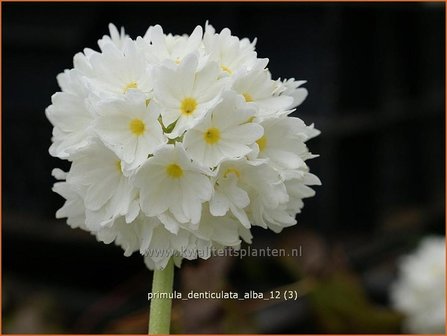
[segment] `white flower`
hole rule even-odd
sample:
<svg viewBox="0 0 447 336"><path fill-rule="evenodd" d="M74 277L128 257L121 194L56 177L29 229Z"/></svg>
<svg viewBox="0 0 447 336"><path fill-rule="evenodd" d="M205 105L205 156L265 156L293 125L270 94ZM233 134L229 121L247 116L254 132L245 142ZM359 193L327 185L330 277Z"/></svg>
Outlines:
<svg viewBox="0 0 447 336"><path fill-rule="evenodd" d="M57 193L67 200L62 207L56 212L56 218L67 218L67 223L70 227L75 228L79 228L87 230L85 223L85 209L83 199L81 195L77 193L73 186L66 182L56 182L53 187L53 191Z"/></svg>
<svg viewBox="0 0 447 336"><path fill-rule="evenodd" d="M194 233L197 237L205 241L211 241L222 246L226 246L237 247L240 245L241 241L238 230L239 225L238 221L230 217L221 216L217 217L212 215L207 207L203 207L202 218L198 227L190 231Z"/></svg>
<svg viewBox="0 0 447 336"><path fill-rule="evenodd" d="M101 140L125 163L127 169L134 169L140 165L161 145L166 143L167 139L164 135L160 124L158 120L159 114L156 103L155 105L152 100L147 101L145 95L137 91L134 91L126 93L123 98L108 101L98 106L97 110L98 116L96 123L96 131Z"/></svg>
<svg viewBox="0 0 447 336"><path fill-rule="evenodd" d="M122 49L124 48L126 39L129 37L125 32L124 27L121 27L120 32L114 24L109 24L108 29L109 27L110 36L107 35L103 36L103 38L98 41L98 44L101 50L104 50L105 46L110 43L114 44L117 48Z"/></svg>
<svg viewBox="0 0 447 336"><path fill-rule="evenodd" d="M229 210L240 222L244 227L248 228L251 226L247 215L244 209L250 204L250 197L245 189L239 185L240 177L244 178L246 174L242 175L244 168L248 168L251 166L242 161L228 161L220 166L220 170L215 183L215 191L210 202L210 211L213 216L225 216Z"/></svg>
<svg viewBox="0 0 447 336"><path fill-rule="evenodd" d="M67 182L76 187L79 193L83 196L84 204L86 211L86 223L87 227L95 227L99 226L110 225L117 216L127 216L129 221L133 219L138 213L135 205L136 191L130 182L128 177L124 176L122 172L122 165L121 161L115 154L100 143L94 143L87 148L79 152L73 156L73 162L70 170L67 176Z"/></svg>
<svg viewBox="0 0 447 336"><path fill-rule="evenodd" d="M307 169L301 172L298 177L295 177L284 181L289 197L289 201L287 204L287 209L291 214L295 214L300 213L304 205L303 200L305 198L313 197L315 195L315 191L308 186L321 185L321 182L318 177L312 174Z"/></svg>
<svg viewBox="0 0 447 336"><path fill-rule="evenodd" d="M53 143L50 148L50 154L56 157L63 158L68 158L70 154L87 146L92 136L91 130L94 116L92 114L90 106L87 99L89 93L83 82L79 73L75 70L68 70L58 76L59 85L64 88L64 92L58 92L52 96L52 104L46 110L46 115L53 125Z"/></svg>
<svg viewBox="0 0 447 336"><path fill-rule="evenodd" d="M169 126L175 122L175 126L169 136L175 138L182 135L184 131L192 127L196 121L202 117L219 99L225 81L218 79L219 69L215 63L209 63L201 69L198 69L198 57L192 54L184 58L180 64L175 68L164 66L155 69L153 76L155 80L154 87L155 98L162 108L161 113L164 126Z"/></svg>
<svg viewBox="0 0 447 336"><path fill-rule="evenodd" d="M162 225L157 225L154 229L152 233L153 238L147 248L144 254L144 261L148 268L152 269L156 268L157 269L164 268L172 256L178 266L181 259L180 255L183 251L188 248L190 235L184 230L180 230L175 234L169 231Z"/></svg>
<svg viewBox="0 0 447 336"><path fill-rule="evenodd" d="M198 52L202 42L202 36L203 32L201 26L197 26L191 34L190 36L181 36L165 35L161 26L158 25L149 27L143 38L137 40L138 45L145 51L145 54L150 63L162 63L168 60L179 64L187 55Z"/></svg>
<svg viewBox="0 0 447 336"><path fill-rule="evenodd" d="M219 168L219 172L215 181L215 191L210 202L210 211L213 216L223 216L227 214L228 210L239 220L244 227L249 228L252 223L266 228L268 226L266 218L272 209L278 208L280 204L284 204L288 201L288 197L285 186L281 181L278 173L266 164L262 162L251 162L244 159L239 160L223 162ZM250 220L248 215L254 219Z"/></svg>
<svg viewBox="0 0 447 336"><path fill-rule="evenodd" d="M300 87L304 84L308 82L304 80L297 81L293 78L289 79L282 81L278 79L276 83L277 83L277 87L275 91L275 95L284 95L293 97L293 102L289 109L295 108L300 105L307 98L308 92L306 88Z"/></svg>
<svg viewBox="0 0 447 336"><path fill-rule="evenodd" d="M271 209L262 215L267 218L265 221L267 226L273 231L277 233L281 232L283 228L296 224L295 215L300 212L304 205L303 200L305 198L311 197L315 195L315 191L308 186L321 185L320 179L307 171L301 171L298 177L294 177L284 181L284 182L288 196L288 202L280 204L277 209Z"/></svg>
<svg viewBox="0 0 447 336"><path fill-rule="evenodd" d="M268 59L258 58L255 48L256 40L240 39L225 28L219 34L207 23L204 30L198 25L190 36L166 34L159 25L149 27L145 35L132 39L121 29L109 24L110 33L98 40L99 50L85 49L73 57L73 69L66 70L56 78L62 91L53 95L51 104L45 112L54 127L50 155L70 161L71 167L67 173L57 169L52 172L57 181L52 189L66 200L56 214L57 218L66 218L71 227L86 230L103 243L114 243L122 248L126 256L140 252L148 268L164 268L172 256L178 266L182 259L210 258L213 248L239 248L241 241L252 243L251 226L260 226L277 232L296 223L296 215L303 208L303 199L315 195L310 186L320 184L319 179L311 173L306 161L316 156L310 153L306 141L320 133L300 119L288 116L308 96L303 81L273 79L267 67Z"/></svg>
<svg viewBox="0 0 447 336"><path fill-rule="evenodd" d="M256 141L258 158L269 159L270 165L280 172L281 176L286 179L300 176L300 170L307 169L305 160L316 157L308 151L305 141L319 134L319 131L315 130L313 126L306 126L302 120L294 117L279 117L277 118L267 119L259 123L264 127L264 135Z"/></svg>
<svg viewBox="0 0 447 336"><path fill-rule="evenodd" d="M94 70L91 65L90 60L92 56L99 53L89 48L84 48L83 52L80 52L74 55L73 60L74 69L87 78L88 77L90 77L94 75ZM65 91L65 87L59 83L60 88L61 87L62 91Z"/></svg>
<svg viewBox="0 0 447 336"><path fill-rule="evenodd" d="M229 76L244 70L249 70L254 67L257 61L257 55L254 49L255 42L250 43L248 39L239 40L236 36L231 36L231 31L227 28L223 29L219 34L216 34L214 28L207 24L205 31L203 43L210 60L218 63L222 71Z"/></svg>
<svg viewBox="0 0 447 336"><path fill-rule="evenodd" d="M399 266L400 273L399 278L392 286L391 297L394 307L405 315L404 326L404 331L412 333L433 334L445 334L445 241L444 237L433 237L426 237L420 244L416 251L402 259Z"/></svg>
<svg viewBox="0 0 447 336"><path fill-rule="evenodd" d="M99 228L95 233L99 241L100 240L107 244L113 242L122 247L126 256L130 256L134 252L138 251L142 254L144 254L146 250L150 245L152 241L153 233L154 229L161 224L156 217L148 217L140 215L128 224L123 216L116 219L113 226Z"/></svg>
<svg viewBox="0 0 447 336"><path fill-rule="evenodd" d="M107 97L116 95L120 96L124 94L129 90L138 90L149 96L153 88L152 77L150 74L152 68L150 64L147 64L144 53L137 47L135 42L128 37L122 42L123 46L119 48L113 43L106 43L102 45L102 53L92 53L88 58L88 64L83 67L91 66L88 75L89 88L98 95Z"/></svg>
<svg viewBox="0 0 447 336"><path fill-rule="evenodd" d="M212 186L208 176L204 175L205 171L191 161L188 157L182 145L177 143L176 145L167 145L161 148L150 158L146 162L138 171L135 177L135 184L140 190L140 202L141 208L146 215L151 216L158 216L168 211L181 223L189 223L198 224L200 220L202 208L202 204L210 199L212 194Z"/></svg>
<svg viewBox="0 0 447 336"><path fill-rule="evenodd" d="M293 98L285 95L275 96L274 92L276 88L275 83L271 78L270 72L266 69L264 69L265 63L263 62L259 62L256 66L249 70L238 74L232 86L233 89L244 97L246 102L257 107L258 111L257 115L261 118L273 116L277 113L281 112L284 113L292 106Z"/></svg>
<svg viewBox="0 0 447 336"><path fill-rule="evenodd" d="M223 159L235 159L243 157L251 151L250 145L252 144L263 135L263 129L259 124L248 122L255 115L255 110L250 110L243 102L243 98L230 92L222 96L222 101L214 108L199 122L191 129L187 133L184 138L185 149L193 160L209 167L216 167Z"/></svg>

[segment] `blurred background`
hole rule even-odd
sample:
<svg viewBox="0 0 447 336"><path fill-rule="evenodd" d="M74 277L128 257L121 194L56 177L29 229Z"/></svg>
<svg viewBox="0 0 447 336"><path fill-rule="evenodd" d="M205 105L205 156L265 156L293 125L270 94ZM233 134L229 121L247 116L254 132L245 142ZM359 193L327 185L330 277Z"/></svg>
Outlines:
<svg viewBox="0 0 447 336"><path fill-rule="evenodd" d="M99 243L87 233L69 228L62 220L55 220L55 212L63 203L62 198L52 192L51 170L55 167L68 168L67 164L48 155L52 128L43 113L57 89L56 75L72 65L72 56L86 47L97 49L96 41L108 32L108 22L123 26L131 37L143 35L149 25L161 24L166 32L177 34L189 33L207 20L219 31L226 26L238 37L258 38L257 55L270 58L269 68L274 77L306 79L309 97L294 113L308 123L314 123L323 133L308 143L312 152L322 155L308 163L323 182L315 197L307 200L295 226L276 236L262 229L254 230L254 247L303 247L302 257L266 258L217 258L204 262L185 262L181 270L177 270L175 288L180 291L201 290L268 291L287 288L298 290L301 299L287 302L249 301L175 301L173 309L173 333L398 333L402 331L402 316L390 307L389 288L396 278L399 257L415 248L422 237L431 234L444 235L445 137L445 14L444 3L254 3L2 3L2 95L3 186L2 203L2 324L4 333L146 333L148 301L152 275L145 267L141 256L124 257L120 248Z"/></svg>

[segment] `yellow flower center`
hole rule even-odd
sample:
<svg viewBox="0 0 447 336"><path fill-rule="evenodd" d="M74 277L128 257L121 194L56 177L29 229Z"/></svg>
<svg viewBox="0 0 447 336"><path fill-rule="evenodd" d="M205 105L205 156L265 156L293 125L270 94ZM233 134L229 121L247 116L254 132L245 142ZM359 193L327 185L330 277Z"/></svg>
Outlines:
<svg viewBox="0 0 447 336"><path fill-rule="evenodd" d="M265 136L263 136L257 140L256 143L258 144L259 148L260 151L262 152L265 148L267 144L267 140Z"/></svg>
<svg viewBox="0 0 447 336"><path fill-rule="evenodd" d="M175 164L171 164L167 166L166 171L169 176L173 178L180 178L183 174L183 170L179 165Z"/></svg>
<svg viewBox="0 0 447 336"><path fill-rule="evenodd" d="M130 89L136 89L138 87L137 82L133 81L129 83L124 87L123 92L125 93Z"/></svg>
<svg viewBox="0 0 447 336"><path fill-rule="evenodd" d="M192 114L195 110L197 106L197 102L194 98L190 97L185 97L181 103L180 109L182 114L188 116Z"/></svg>
<svg viewBox="0 0 447 336"><path fill-rule="evenodd" d="M225 65L221 65L221 69L225 72L226 72L231 75L232 74L232 70L226 66Z"/></svg>
<svg viewBox="0 0 447 336"><path fill-rule="evenodd" d="M218 128L209 128L204 134L204 140L209 144L213 144L217 143L220 139L220 132Z"/></svg>
<svg viewBox="0 0 447 336"><path fill-rule="evenodd" d="M129 124L129 127L131 131L134 135L139 136L143 134L145 130L145 125L143 121L139 119L135 118L137 119L132 119Z"/></svg>
<svg viewBox="0 0 447 336"><path fill-rule="evenodd" d="M245 99L246 102L253 102L253 100L252 96L248 93L244 93L242 94Z"/></svg>
<svg viewBox="0 0 447 336"><path fill-rule="evenodd" d="M115 166L119 173L122 173L122 165L121 160L117 160L115 164Z"/></svg>
<svg viewBox="0 0 447 336"><path fill-rule="evenodd" d="M224 177L226 177L230 174L234 174L235 176L239 178L240 176L240 171L237 169L233 167L231 167L227 169L224 174Z"/></svg>

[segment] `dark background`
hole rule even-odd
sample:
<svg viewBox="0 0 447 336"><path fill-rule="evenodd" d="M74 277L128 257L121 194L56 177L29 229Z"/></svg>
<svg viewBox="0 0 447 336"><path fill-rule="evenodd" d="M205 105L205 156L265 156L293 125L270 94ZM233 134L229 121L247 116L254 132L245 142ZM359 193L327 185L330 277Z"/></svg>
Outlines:
<svg viewBox="0 0 447 336"><path fill-rule="evenodd" d="M218 288L206 274L216 274L216 284L225 280L226 289L268 291L289 284L303 285L302 279L315 278L319 285L297 302L263 306L256 300L244 306L227 302L174 304L174 332L220 332L322 333L400 332L399 318L389 311L387 290L395 277L396 257L413 248L425 234L444 234L445 90L444 3L276 3L54 3L2 3L2 96L2 182L3 332L144 333L146 325L146 294L150 288L151 274L144 266L141 256L123 257L119 248L98 243L87 233L72 229L53 216L64 201L50 190L54 182L50 171L55 167L68 168L67 164L48 155L52 128L43 113L57 89L56 75L72 65L72 56L86 47L97 49L96 41L108 32L108 22L123 26L131 37L143 35L149 25L161 24L166 32L177 34L191 33L195 26L208 20L218 30L228 26L239 37L257 38L258 57L268 57L273 77L306 79L309 96L295 113L307 123L314 123L323 133L308 143L312 152L322 155L310 162L311 169L323 182L315 197L307 200L297 226L277 235L255 229L255 245L304 246L304 257L297 261L268 258L250 258L186 263L176 280L176 288ZM327 302L348 301L350 295L362 296L365 306L328 308ZM355 283L360 292L351 293L330 289L335 277L335 286ZM363 313L371 317L376 324L369 326L360 317Z"/></svg>

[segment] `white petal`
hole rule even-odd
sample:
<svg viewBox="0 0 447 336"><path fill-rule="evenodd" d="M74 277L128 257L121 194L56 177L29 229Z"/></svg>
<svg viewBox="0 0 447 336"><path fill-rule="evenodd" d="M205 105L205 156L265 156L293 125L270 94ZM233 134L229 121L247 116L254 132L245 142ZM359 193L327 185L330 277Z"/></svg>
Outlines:
<svg viewBox="0 0 447 336"><path fill-rule="evenodd" d="M237 126L236 126L231 129L227 129L223 135L222 133L222 138L228 141L248 145L253 143L257 140L263 136L264 130L262 126L258 124L252 123L249 123Z"/></svg>
<svg viewBox="0 0 447 336"><path fill-rule="evenodd" d="M227 197L225 197L225 195L218 191L215 191L212 198L211 199L209 204L210 208L210 211L213 216L224 216L227 212L229 209L229 203Z"/></svg>

